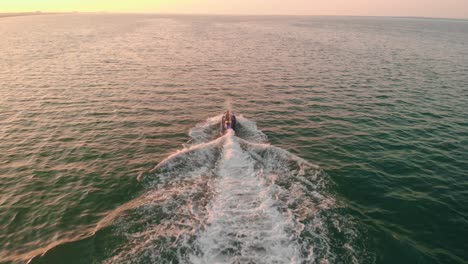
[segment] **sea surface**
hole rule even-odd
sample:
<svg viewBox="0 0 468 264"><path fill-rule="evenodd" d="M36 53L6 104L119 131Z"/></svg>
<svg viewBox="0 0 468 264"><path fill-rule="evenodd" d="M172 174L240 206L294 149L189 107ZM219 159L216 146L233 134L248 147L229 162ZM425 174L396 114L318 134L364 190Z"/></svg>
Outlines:
<svg viewBox="0 0 468 264"><path fill-rule="evenodd" d="M358 17L206 16L84 14L0 17L0 263L320 263L468 263L468 20ZM219 123L224 109L232 109L238 117L238 131L219 135Z"/></svg>

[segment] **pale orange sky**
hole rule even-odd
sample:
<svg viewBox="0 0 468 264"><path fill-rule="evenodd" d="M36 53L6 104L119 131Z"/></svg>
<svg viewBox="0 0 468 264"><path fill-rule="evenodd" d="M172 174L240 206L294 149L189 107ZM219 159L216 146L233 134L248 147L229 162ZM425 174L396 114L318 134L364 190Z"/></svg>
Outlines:
<svg viewBox="0 0 468 264"><path fill-rule="evenodd" d="M370 16L413 16L459 18L468 18L468 0L359 0L0 0L0 12L29 12L39 10L47 12L61 11L83 11L94 12L98 11L123 12L180 13L213 14L274 14L297 15L347 15Z"/></svg>

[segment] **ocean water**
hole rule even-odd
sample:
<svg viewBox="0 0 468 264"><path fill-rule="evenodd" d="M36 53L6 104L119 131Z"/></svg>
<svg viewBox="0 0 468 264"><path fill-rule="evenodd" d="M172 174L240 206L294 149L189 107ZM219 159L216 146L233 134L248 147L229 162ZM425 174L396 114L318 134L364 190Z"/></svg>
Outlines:
<svg viewBox="0 0 468 264"><path fill-rule="evenodd" d="M348 17L205 16L71 14L12 17L0 18L0 263L398 263L468 263L468 21L432 19ZM229 107L239 116L239 132L219 135L220 114Z"/></svg>

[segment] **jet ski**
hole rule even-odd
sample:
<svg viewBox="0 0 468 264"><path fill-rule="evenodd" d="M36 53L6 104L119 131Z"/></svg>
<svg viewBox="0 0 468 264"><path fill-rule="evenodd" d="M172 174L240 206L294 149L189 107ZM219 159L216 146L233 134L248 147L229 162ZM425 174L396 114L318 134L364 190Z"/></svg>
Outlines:
<svg viewBox="0 0 468 264"><path fill-rule="evenodd" d="M236 116L230 110L226 110L228 111L225 111L222 117L221 126L221 130L222 134L224 134L230 129L237 133L237 125Z"/></svg>

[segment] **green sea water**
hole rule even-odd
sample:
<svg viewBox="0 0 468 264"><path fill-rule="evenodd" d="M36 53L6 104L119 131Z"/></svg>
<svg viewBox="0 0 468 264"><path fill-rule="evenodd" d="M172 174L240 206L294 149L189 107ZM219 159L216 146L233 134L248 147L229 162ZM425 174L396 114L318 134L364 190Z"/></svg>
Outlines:
<svg viewBox="0 0 468 264"><path fill-rule="evenodd" d="M200 16L81 14L1 17L0 27L0 263L214 263L468 263L468 22L464 20L352 17ZM240 117L238 134L219 135L220 113L229 107Z"/></svg>

